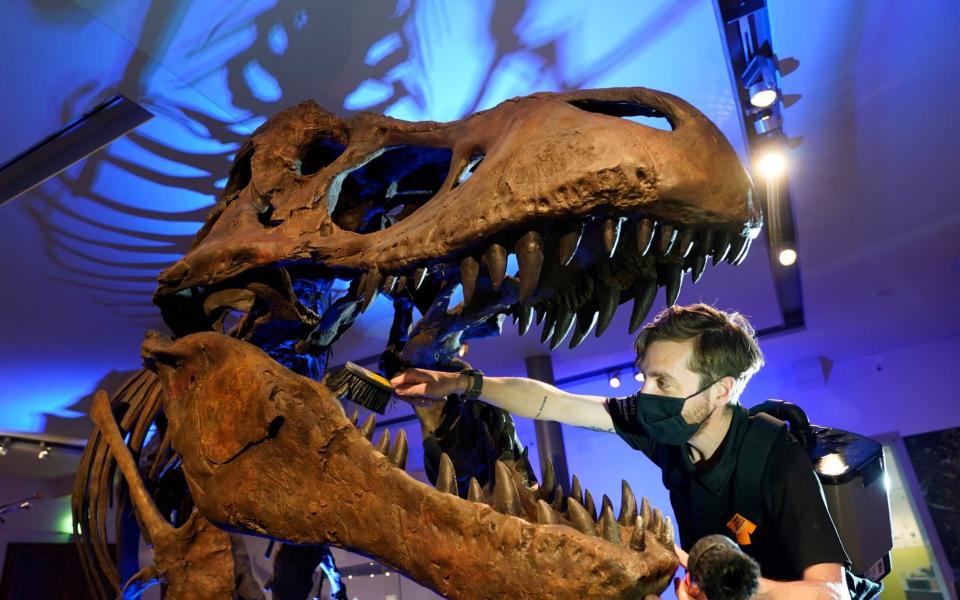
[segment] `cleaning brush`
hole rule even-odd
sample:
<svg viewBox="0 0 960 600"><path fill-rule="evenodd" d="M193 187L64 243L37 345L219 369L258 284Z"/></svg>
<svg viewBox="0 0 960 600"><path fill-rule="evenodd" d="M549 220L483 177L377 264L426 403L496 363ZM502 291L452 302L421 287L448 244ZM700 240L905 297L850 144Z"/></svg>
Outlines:
<svg viewBox="0 0 960 600"><path fill-rule="evenodd" d="M348 361L342 368L326 376L323 382L338 399L348 398L352 402L383 415L393 392L390 382L380 375L356 364Z"/></svg>

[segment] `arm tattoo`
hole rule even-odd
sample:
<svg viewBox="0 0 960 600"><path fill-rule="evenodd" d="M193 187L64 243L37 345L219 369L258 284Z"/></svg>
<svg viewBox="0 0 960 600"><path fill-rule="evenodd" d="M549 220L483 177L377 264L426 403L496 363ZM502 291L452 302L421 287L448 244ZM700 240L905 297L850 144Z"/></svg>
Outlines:
<svg viewBox="0 0 960 600"><path fill-rule="evenodd" d="M534 417L532 418L537 419L541 417L547 398L546 394L543 399L540 407L538 411Z"/></svg>
<svg viewBox="0 0 960 600"><path fill-rule="evenodd" d="M592 426L580 426L581 428L593 431L612 433L616 432L613 427L607 428Z"/></svg>

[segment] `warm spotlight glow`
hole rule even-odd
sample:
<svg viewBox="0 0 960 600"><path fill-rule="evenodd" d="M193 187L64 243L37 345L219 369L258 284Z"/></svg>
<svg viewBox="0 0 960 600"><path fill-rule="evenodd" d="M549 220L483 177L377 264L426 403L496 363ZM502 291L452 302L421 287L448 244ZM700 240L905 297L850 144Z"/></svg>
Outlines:
<svg viewBox="0 0 960 600"><path fill-rule="evenodd" d="M776 89L762 88L751 89L750 103L754 106L760 108L766 108L773 104L777 99L778 95Z"/></svg>
<svg viewBox="0 0 960 600"><path fill-rule="evenodd" d="M462 342L458 350L458 355L461 357L465 356L469 349L469 347L468 343L464 342Z"/></svg>
<svg viewBox="0 0 960 600"><path fill-rule="evenodd" d="M10 438L4 438L0 443L0 457L4 457L8 454L9 450Z"/></svg>
<svg viewBox="0 0 960 600"><path fill-rule="evenodd" d="M638 369L634 369L634 378L638 383L642 383L644 380L644 376L642 372Z"/></svg>
<svg viewBox="0 0 960 600"><path fill-rule="evenodd" d="M46 459L50 452L49 447L45 444L41 442L39 451L37 457L41 460Z"/></svg>
<svg viewBox="0 0 960 600"><path fill-rule="evenodd" d="M616 373L612 373L609 377L609 383L610 387L615 389L620 387L621 383L620 376Z"/></svg>
<svg viewBox="0 0 960 600"><path fill-rule="evenodd" d="M781 265L786 266L791 266L796 262L797 258L797 254L795 250L788 248L787 249L781 250L778 256L778 259Z"/></svg>
<svg viewBox="0 0 960 600"><path fill-rule="evenodd" d="M839 476L845 473L849 469L849 465L839 453L834 453L823 456L818 462L817 469L821 474L829 476Z"/></svg>
<svg viewBox="0 0 960 600"><path fill-rule="evenodd" d="M757 166L761 175L768 179L775 179L782 175L786 169L786 158L782 151L776 150L771 150L762 155L757 162Z"/></svg>

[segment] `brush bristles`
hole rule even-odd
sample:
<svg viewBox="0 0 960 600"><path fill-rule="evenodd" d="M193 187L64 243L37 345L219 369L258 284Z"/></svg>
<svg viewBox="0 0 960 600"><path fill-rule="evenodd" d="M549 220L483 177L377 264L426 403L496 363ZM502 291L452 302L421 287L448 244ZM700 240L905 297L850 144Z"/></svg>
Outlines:
<svg viewBox="0 0 960 600"><path fill-rule="evenodd" d="M374 378L375 374L352 363L348 362L346 366L324 379L324 383L336 397L341 399L345 397L369 410L384 414L389 400L392 394L392 389L377 381L383 377Z"/></svg>

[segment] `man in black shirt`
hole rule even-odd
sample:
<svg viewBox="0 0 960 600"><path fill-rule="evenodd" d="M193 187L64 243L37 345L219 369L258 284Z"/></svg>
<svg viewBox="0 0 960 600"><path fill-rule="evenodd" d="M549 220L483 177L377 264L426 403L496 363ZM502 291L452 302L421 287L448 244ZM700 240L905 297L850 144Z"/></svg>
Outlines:
<svg viewBox="0 0 960 600"><path fill-rule="evenodd" d="M746 383L764 362L751 325L740 314L723 312L704 304L667 308L641 330L636 342L637 362L645 377L640 392L624 399L570 394L538 381L521 378L484 378L479 399L518 415L617 433L632 447L642 452L661 468L677 521L682 545L688 549L703 536L720 533L732 538L760 563L762 576L757 598L815 598L848 599L843 567L848 561L826 507L820 485L803 448L785 433L778 439L767 457L739 457L739 453L750 422L738 399ZM476 387L476 375L409 369L392 380L397 395L412 400L419 398L438 399ZM735 469L750 460L766 460L760 482L762 514L753 522L743 514L752 502L736 484ZM682 600L694 593L687 585L677 585L677 595ZM686 567L686 553L678 548L681 563Z"/></svg>

